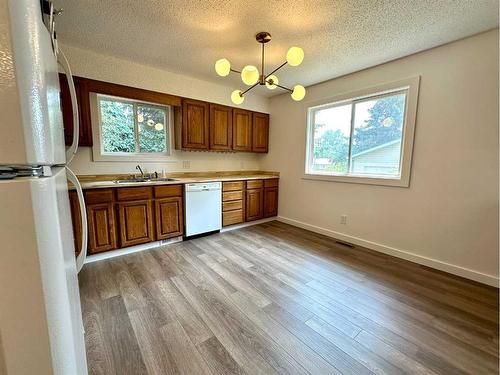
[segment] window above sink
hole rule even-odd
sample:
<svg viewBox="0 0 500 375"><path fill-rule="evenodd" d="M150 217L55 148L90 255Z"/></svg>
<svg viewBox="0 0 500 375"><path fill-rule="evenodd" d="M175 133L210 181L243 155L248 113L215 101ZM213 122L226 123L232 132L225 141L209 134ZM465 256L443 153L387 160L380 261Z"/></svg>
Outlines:
<svg viewBox="0 0 500 375"><path fill-rule="evenodd" d="M93 161L167 161L171 153L171 147L172 135L170 123L170 107L156 104L123 98L92 93L90 102L92 115L93 135Z"/></svg>

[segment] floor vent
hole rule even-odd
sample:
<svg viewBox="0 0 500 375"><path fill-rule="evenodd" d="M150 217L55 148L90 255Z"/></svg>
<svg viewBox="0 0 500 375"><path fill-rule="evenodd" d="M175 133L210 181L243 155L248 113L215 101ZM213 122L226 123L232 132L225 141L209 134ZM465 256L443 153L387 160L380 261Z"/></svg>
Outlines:
<svg viewBox="0 0 500 375"><path fill-rule="evenodd" d="M339 244L343 246L350 247L348 248L353 248L356 247L352 244L345 242L337 240L335 241L338 245Z"/></svg>

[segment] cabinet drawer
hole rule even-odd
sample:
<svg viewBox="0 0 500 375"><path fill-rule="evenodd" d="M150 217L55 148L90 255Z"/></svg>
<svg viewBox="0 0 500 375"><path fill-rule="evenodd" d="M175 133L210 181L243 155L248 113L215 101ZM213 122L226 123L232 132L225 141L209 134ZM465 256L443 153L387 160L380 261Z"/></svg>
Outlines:
<svg viewBox="0 0 500 375"><path fill-rule="evenodd" d="M85 190L84 195L86 204L91 204L108 203L113 201L113 189L95 189L91 190Z"/></svg>
<svg viewBox="0 0 500 375"><path fill-rule="evenodd" d="M224 202L228 201L241 200L243 199L243 192L241 191L232 191L228 192L223 192L222 195L222 201Z"/></svg>
<svg viewBox="0 0 500 375"><path fill-rule="evenodd" d="M223 212L223 226L233 225L234 224L242 223L244 220L243 210L237 210L235 211Z"/></svg>
<svg viewBox="0 0 500 375"><path fill-rule="evenodd" d="M265 188L272 187L278 187L279 183L279 179L266 179L268 180L264 180L264 186Z"/></svg>
<svg viewBox="0 0 500 375"><path fill-rule="evenodd" d="M117 188L117 201L129 201L133 200L152 199L152 187L132 187L128 188Z"/></svg>
<svg viewBox="0 0 500 375"><path fill-rule="evenodd" d="M155 186L154 189L154 194L155 198L179 197L182 197L182 185L169 185L165 186Z"/></svg>
<svg viewBox="0 0 500 375"><path fill-rule="evenodd" d="M243 190L244 186L244 182L242 181L233 181L229 182L223 182L223 191L232 191Z"/></svg>
<svg viewBox="0 0 500 375"><path fill-rule="evenodd" d="M246 187L247 189L251 189L262 188L263 186L263 180L250 180L246 182Z"/></svg>
<svg viewBox="0 0 500 375"><path fill-rule="evenodd" d="M233 201L223 202L222 209L224 212L228 211L237 210L241 210L243 207L243 201L241 200L235 200L237 201Z"/></svg>

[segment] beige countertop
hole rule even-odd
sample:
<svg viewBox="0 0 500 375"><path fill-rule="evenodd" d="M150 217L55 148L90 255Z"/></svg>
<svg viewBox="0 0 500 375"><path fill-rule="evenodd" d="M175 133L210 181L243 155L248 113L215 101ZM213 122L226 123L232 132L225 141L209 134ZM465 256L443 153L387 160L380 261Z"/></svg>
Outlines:
<svg viewBox="0 0 500 375"><path fill-rule="evenodd" d="M83 189L92 189L116 187L154 186L159 185L170 185L205 182L249 180L264 179L270 179L279 178L279 173L275 172L260 172L262 173L251 172L247 174L240 172L233 174L228 174L227 172L217 175L217 172L211 172L204 176L200 173L196 173L196 176L190 176L186 173L187 176L183 176L179 174L167 177L175 179L172 181L161 181L139 182L116 183L116 179L123 179L123 176L110 177L110 175L106 176L78 176Z"/></svg>

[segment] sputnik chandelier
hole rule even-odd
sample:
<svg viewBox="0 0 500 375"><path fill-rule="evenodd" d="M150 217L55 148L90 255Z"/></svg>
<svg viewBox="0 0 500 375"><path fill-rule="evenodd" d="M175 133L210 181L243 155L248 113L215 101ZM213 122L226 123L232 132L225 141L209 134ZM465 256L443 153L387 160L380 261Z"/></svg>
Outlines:
<svg viewBox="0 0 500 375"><path fill-rule="evenodd" d="M268 89L273 90L278 87L285 90L289 91L293 100L298 101L302 100L305 96L306 90L302 85L295 85L292 89L279 85L279 81L275 73L280 69L286 65L297 66L302 63L304 56L303 50L299 47L291 47L288 51L286 57L286 61L266 75L264 70L265 48L265 44L271 41L271 35L267 32L259 32L255 37L257 42L262 44L261 63L260 75L258 68L252 65L247 65L240 71L233 69L229 61L224 58L217 60L215 64L215 70L218 75L223 76L227 76L232 72L240 74L243 83L250 87L243 91L239 90L234 90L231 95L232 102L237 105L243 103L244 99L244 95L258 85L265 85Z"/></svg>

